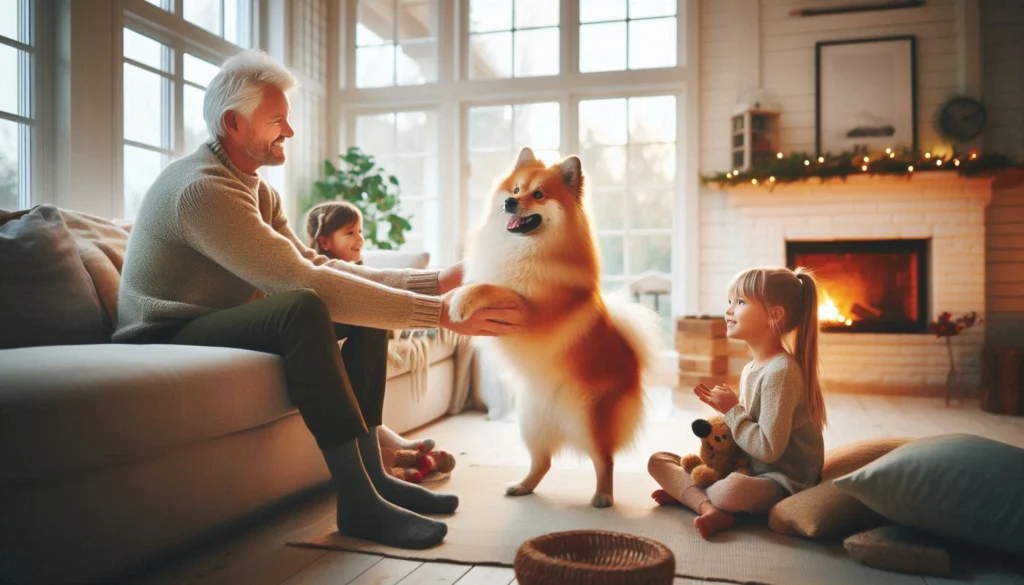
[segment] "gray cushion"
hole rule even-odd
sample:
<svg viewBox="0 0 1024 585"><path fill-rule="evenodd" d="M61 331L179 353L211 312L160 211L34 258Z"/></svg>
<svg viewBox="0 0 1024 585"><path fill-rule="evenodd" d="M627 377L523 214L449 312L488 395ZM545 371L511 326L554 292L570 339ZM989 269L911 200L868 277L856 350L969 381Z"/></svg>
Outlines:
<svg viewBox="0 0 1024 585"><path fill-rule="evenodd" d="M0 351L0 482L59 477L94 468L142 460L162 454L172 448L263 425L296 411L287 398L280 358L271 354L228 348L162 345L95 344L91 345L23 348Z"/></svg>
<svg viewBox="0 0 1024 585"><path fill-rule="evenodd" d="M873 510L892 521L938 535L959 539L1018 554L1024 553L1024 449L978 436L966 434L949 434L914 440L894 450L862 468L833 481L836 488L857 498Z"/></svg>
<svg viewBox="0 0 1024 585"><path fill-rule="evenodd" d="M58 209L49 205L41 205L22 216L0 225L0 337L0 348L71 344L101 343L107 341L103 310L91 278L82 263L75 242Z"/></svg>

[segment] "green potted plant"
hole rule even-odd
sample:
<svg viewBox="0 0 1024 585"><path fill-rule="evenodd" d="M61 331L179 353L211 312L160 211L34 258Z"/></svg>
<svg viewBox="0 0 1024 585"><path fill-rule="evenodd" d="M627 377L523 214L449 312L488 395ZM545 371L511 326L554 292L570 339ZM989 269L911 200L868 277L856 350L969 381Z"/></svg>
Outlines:
<svg viewBox="0 0 1024 585"><path fill-rule="evenodd" d="M376 163L375 157L354 146L339 156L343 166L337 167L329 160L323 161L323 178L314 183L312 192L307 198L303 213L319 203L337 200L349 201L359 208L364 218L364 237L368 245L373 248L388 250L398 249L406 242L405 233L411 229L410 220L412 216L402 216L400 204L400 185L398 179Z"/></svg>

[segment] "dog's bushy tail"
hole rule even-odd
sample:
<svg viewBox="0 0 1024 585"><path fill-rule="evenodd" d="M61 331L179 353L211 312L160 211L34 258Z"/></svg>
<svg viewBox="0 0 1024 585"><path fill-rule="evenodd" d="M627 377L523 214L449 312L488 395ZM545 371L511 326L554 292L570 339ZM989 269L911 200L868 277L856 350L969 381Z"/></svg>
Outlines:
<svg viewBox="0 0 1024 585"><path fill-rule="evenodd" d="M637 354L643 375L644 384L663 378L666 373L665 360L661 358L666 347L662 337L661 324L661 317L652 310L634 301L626 293L614 293L604 295L603 299L613 323Z"/></svg>

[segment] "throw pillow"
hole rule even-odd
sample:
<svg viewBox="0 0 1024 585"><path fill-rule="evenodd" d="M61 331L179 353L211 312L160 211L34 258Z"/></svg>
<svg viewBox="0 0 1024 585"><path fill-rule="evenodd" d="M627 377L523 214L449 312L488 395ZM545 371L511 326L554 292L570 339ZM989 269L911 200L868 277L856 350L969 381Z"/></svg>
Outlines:
<svg viewBox="0 0 1024 585"><path fill-rule="evenodd" d="M93 283L80 258L76 244L58 209L51 205L42 205L0 226L0 308L0 348L106 342L103 311Z"/></svg>
<svg viewBox="0 0 1024 585"><path fill-rule="evenodd" d="M811 538L825 538L847 536L859 531L885 524L885 519L854 497L838 490L833 484L833 479L858 469L902 445L908 443L910 438L880 438L860 441L826 451L821 483L784 499L770 510L768 520L770 529L783 534L798 535Z"/></svg>
<svg viewBox="0 0 1024 585"><path fill-rule="evenodd" d="M850 556L866 565L885 570L934 576L944 576L950 573L950 556L948 551L933 538L908 528L896 525L889 525L850 536L844 540L843 544Z"/></svg>
<svg viewBox="0 0 1024 585"><path fill-rule="evenodd" d="M955 538L1020 555L1024 553L1024 455L1024 449L978 436L966 434L949 434L914 440L858 470L834 480L838 489L859 499L870 508L894 522L946 537Z"/></svg>

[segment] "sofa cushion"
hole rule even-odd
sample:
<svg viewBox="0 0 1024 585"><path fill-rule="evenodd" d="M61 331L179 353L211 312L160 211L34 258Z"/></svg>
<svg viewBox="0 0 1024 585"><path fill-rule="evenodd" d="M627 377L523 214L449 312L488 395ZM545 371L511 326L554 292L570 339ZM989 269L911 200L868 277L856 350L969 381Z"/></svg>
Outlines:
<svg viewBox="0 0 1024 585"><path fill-rule="evenodd" d="M388 250L366 250L363 254L363 261L364 265L375 268L400 268L426 269L429 264L430 256L429 252L419 252Z"/></svg>
<svg viewBox="0 0 1024 585"><path fill-rule="evenodd" d="M898 448L860 469L836 479L834 483L838 489L859 499L870 508L894 522L934 534L967 541L1024 556L1024 453L1024 449L1001 442L970 434L950 434L917 439Z"/></svg>
<svg viewBox="0 0 1024 585"><path fill-rule="evenodd" d="M50 205L42 205L3 223L0 227L0 308L0 349L31 346L100 343L108 341L104 313L92 280L80 258L75 241L58 209Z"/></svg>
<svg viewBox="0 0 1024 585"><path fill-rule="evenodd" d="M271 354L228 348L163 345L103 344L22 348L0 351L0 482L60 477L91 469L146 459L183 445L232 433L272 422L296 411L286 396L280 358Z"/></svg>

